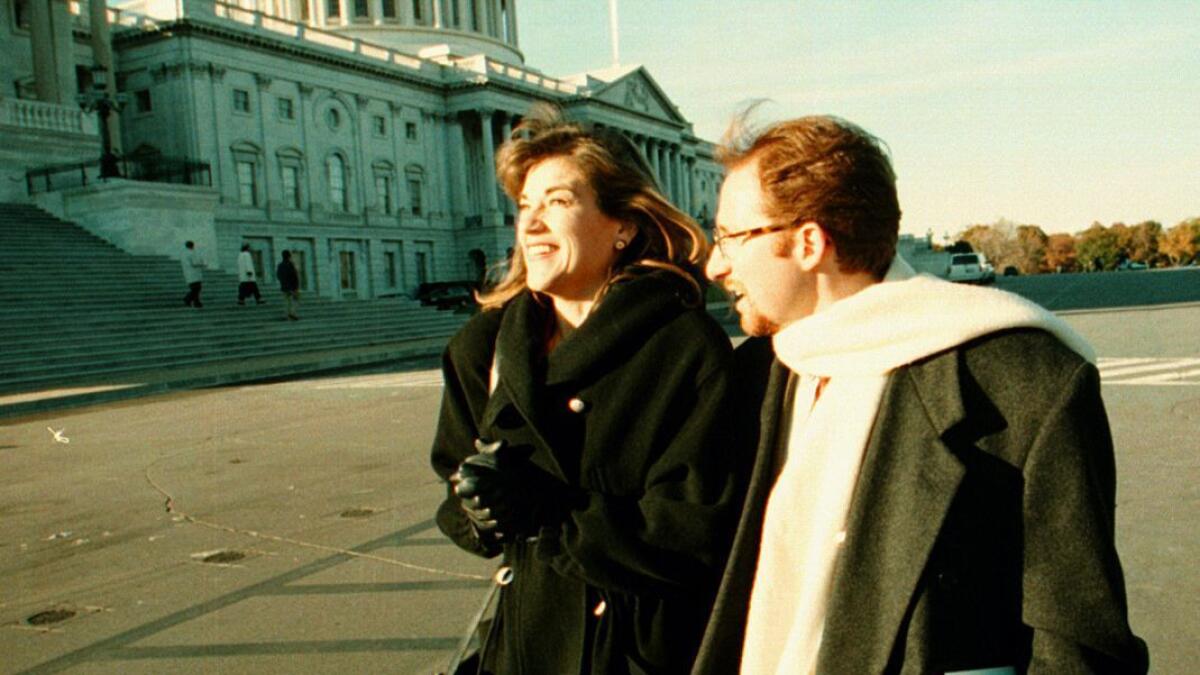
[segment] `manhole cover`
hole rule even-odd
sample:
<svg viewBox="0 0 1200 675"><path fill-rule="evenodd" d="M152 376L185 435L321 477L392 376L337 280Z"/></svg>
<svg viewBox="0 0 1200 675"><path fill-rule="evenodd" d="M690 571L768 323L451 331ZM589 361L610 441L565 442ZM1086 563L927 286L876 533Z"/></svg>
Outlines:
<svg viewBox="0 0 1200 675"><path fill-rule="evenodd" d="M55 609L37 613L27 618L27 623L31 625L46 625L60 622L73 617L77 614L75 611L63 609Z"/></svg>
<svg viewBox="0 0 1200 675"><path fill-rule="evenodd" d="M232 563L243 559L247 556L243 553L238 551L221 551L205 556L200 562L209 563Z"/></svg>
<svg viewBox="0 0 1200 675"><path fill-rule="evenodd" d="M376 513L375 509L367 508L352 508L341 512L340 516L344 518L361 518L370 516Z"/></svg>
<svg viewBox="0 0 1200 675"><path fill-rule="evenodd" d="M1175 404L1172 409L1173 413L1177 414L1189 419L1200 419L1200 399L1190 399Z"/></svg>

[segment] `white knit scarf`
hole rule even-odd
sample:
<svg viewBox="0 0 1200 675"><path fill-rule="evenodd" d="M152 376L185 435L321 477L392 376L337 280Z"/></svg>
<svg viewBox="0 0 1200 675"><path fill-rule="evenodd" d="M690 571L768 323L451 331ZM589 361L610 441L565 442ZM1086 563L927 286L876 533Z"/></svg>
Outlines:
<svg viewBox="0 0 1200 675"><path fill-rule="evenodd" d="M802 377L793 405L786 457L767 504L758 564L747 624L741 671L753 675L815 673L834 563L845 534L845 522L863 456L887 379L894 369L1000 330L1022 327L1045 329L1092 363L1095 354L1085 340L1059 318L1025 299L997 290L955 284L917 274L898 256L883 280L811 316L783 327L772 339L778 360ZM818 400L812 404L812 388L819 381L825 381Z"/></svg>

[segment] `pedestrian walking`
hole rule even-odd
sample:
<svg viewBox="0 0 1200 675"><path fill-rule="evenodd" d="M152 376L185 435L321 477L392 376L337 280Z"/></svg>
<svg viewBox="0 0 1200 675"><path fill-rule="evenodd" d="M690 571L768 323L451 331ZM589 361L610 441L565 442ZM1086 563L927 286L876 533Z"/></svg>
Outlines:
<svg viewBox="0 0 1200 675"><path fill-rule="evenodd" d="M276 273L284 299L285 309L285 318L289 320L299 320L298 316L294 311L299 302L299 275L295 266L291 259L291 252L286 250L282 254L282 258L277 268Z"/></svg>
<svg viewBox="0 0 1200 675"><path fill-rule="evenodd" d="M257 282L257 275L250 252L250 244L243 244L238 259L238 277L239 281L238 294L238 305L244 305L247 298L253 296L257 304L262 304L261 294Z"/></svg>
<svg viewBox="0 0 1200 675"><path fill-rule="evenodd" d="M188 291L184 298L184 305L199 308L204 307L200 297L202 285L204 261L200 253L196 250L194 242L189 240L185 244L185 251L181 259L182 272L186 283L188 287Z"/></svg>

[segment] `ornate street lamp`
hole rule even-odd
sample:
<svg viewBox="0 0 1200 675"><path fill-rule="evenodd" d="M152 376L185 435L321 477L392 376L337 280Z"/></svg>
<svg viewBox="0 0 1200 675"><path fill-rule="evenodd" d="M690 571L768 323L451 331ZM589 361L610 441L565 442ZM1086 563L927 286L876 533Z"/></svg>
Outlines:
<svg viewBox="0 0 1200 675"><path fill-rule="evenodd" d="M120 110L123 104L123 95L110 96L108 92L108 71L103 65L95 65L90 70L92 77L92 89L77 96L80 107L87 112L97 112L102 143L102 154L100 160L100 178L104 179L122 176L117 158L112 151L112 141L109 130L108 121L110 113Z"/></svg>

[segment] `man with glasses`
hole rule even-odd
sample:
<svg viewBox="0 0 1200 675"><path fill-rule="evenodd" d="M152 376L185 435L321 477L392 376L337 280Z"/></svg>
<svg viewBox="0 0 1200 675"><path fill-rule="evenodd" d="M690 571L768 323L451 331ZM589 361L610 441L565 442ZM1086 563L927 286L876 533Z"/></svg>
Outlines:
<svg viewBox="0 0 1200 675"><path fill-rule="evenodd" d="M918 276L895 252L900 215L892 167L880 141L853 124L831 117L809 117L774 124L758 132L732 131L720 157L728 172L720 196L709 276L731 294L749 340L738 349L748 411L732 411L731 420L752 420L744 432L757 449L734 548L695 669L695 674L1031 672L1145 673L1148 659L1145 644L1130 631L1122 571L1114 543L1115 470L1112 444L1091 347L1063 321L1015 295Z"/></svg>

